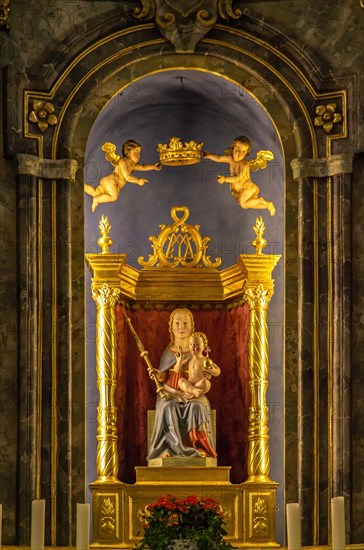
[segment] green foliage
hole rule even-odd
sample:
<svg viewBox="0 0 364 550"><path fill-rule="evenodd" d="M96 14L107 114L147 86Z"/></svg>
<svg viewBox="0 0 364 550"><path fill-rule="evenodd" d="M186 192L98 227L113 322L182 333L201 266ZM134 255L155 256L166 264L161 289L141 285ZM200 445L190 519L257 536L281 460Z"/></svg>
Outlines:
<svg viewBox="0 0 364 550"><path fill-rule="evenodd" d="M174 496L168 495L159 498L157 502L146 506L143 516L144 530L144 537L135 548L139 550L167 550L172 547L175 540L186 540L195 541L199 550L228 550L234 548L222 538L226 533L225 528L224 513L218 502L211 498L204 498L200 499L193 495L183 499L178 499Z"/></svg>

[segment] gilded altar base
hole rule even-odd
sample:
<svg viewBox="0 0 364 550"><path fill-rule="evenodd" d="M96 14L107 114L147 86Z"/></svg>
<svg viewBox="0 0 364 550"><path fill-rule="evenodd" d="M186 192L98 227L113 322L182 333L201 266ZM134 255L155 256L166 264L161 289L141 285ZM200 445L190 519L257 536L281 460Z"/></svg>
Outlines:
<svg viewBox="0 0 364 550"><path fill-rule="evenodd" d="M136 467L137 480L135 484L126 484L118 482L97 482L90 484L92 499L93 548L120 548L131 550L142 537L143 528L139 518L144 507L163 495L172 494L179 498L184 498L192 494L198 497L212 497L220 503L226 514L225 518L227 534L226 539L236 548L279 548L276 542L275 523L276 482L231 484L229 480L230 467L213 467L183 466L181 467Z"/></svg>

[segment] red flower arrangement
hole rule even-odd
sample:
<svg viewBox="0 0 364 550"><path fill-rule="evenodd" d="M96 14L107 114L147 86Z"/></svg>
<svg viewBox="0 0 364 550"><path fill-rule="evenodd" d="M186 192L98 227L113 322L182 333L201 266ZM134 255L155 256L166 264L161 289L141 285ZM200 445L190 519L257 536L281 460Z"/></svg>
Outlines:
<svg viewBox="0 0 364 550"><path fill-rule="evenodd" d="M167 550L176 547L176 541L194 541L197 550L226 550L234 548L222 538L227 534L223 526L225 525L223 509L217 501L212 498L199 498L195 495L191 495L184 499L179 499L172 495L161 496L156 502L146 506L140 518L144 526L144 537L136 548L142 550ZM190 546L179 546L186 548Z"/></svg>

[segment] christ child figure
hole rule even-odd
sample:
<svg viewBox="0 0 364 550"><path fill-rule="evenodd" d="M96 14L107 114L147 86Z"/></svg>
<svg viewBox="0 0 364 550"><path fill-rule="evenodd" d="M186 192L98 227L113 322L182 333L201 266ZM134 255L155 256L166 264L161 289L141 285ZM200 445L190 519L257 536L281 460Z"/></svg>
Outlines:
<svg viewBox="0 0 364 550"><path fill-rule="evenodd" d="M92 208L93 213L100 203L112 202L117 200L120 190L125 186L127 182L142 186L149 181L143 178L138 178L132 174L136 171L161 170L161 163L149 164L139 164L141 149L141 145L135 141L130 139L125 142L122 146L122 157L115 152L116 148L114 144L107 142L102 145L102 148L105 153L105 158L111 162L115 168L112 173L102 178L99 184L96 188L88 184L84 184L84 191L93 197Z"/></svg>
<svg viewBox="0 0 364 550"><path fill-rule="evenodd" d="M211 384L208 378L211 378L212 370L220 370L208 357L204 355L204 351L208 351L208 347L207 337L202 332L193 332L189 338L189 349L191 356L187 363L188 373L188 379L182 377L179 381L178 384L183 393L183 397L185 400L189 400L200 397L205 394L210 390ZM176 352L177 362L182 361L182 354ZM216 375L215 371L213 374Z"/></svg>
<svg viewBox="0 0 364 550"><path fill-rule="evenodd" d="M216 155L204 151L202 156L215 162L220 162L229 164L230 168L230 176L226 176L218 175L217 180L218 184L229 183L231 193L243 209L268 209L271 215L275 216L275 208L273 202L266 201L263 197L259 197L259 188L251 179L250 174L250 170L256 171L267 166L267 161L274 159L273 153L269 151L259 151L256 158L247 160L246 158L249 154L251 149L251 142L246 136L240 136L234 139L232 143L226 151L224 155Z"/></svg>

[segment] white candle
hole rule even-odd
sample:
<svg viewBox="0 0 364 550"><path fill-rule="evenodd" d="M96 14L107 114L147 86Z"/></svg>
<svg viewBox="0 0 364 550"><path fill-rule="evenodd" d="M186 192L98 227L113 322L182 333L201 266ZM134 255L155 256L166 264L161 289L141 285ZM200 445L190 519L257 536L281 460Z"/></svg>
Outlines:
<svg viewBox="0 0 364 550"><path fill-rule="evenodd" d="M31 550L44 550L44 542L45 520L45 500L32 500L31 525Z"/></svg>
<svg viewBox="0 0 364 550"><path fill-rule="evenodd" d="M339 496L331 499L331 513L332 535L332 550L345 550L345 543L346 545L345 537L345 504L343 496Z"/></svg>
<svg viewBox="0 0 364 550"><path fill-rule="evenodd" d="M301 518L300 505L297 503L291 503L286 505L287 525L287 540L288 550L301 550Z"/></svg>
<svg viewBox="0 0 364 550"><path fill-rule="evenodd" d="M90 504L85 504L77 503L77 510L76 533L76 546L77 550L88 550L90 541Z"/></svg>
<svg viewBox="0 0 364 550"><path fill-rule="evenodd" d="M0 548L1 550L2 540L2 504L0 504Z"/></svg>

